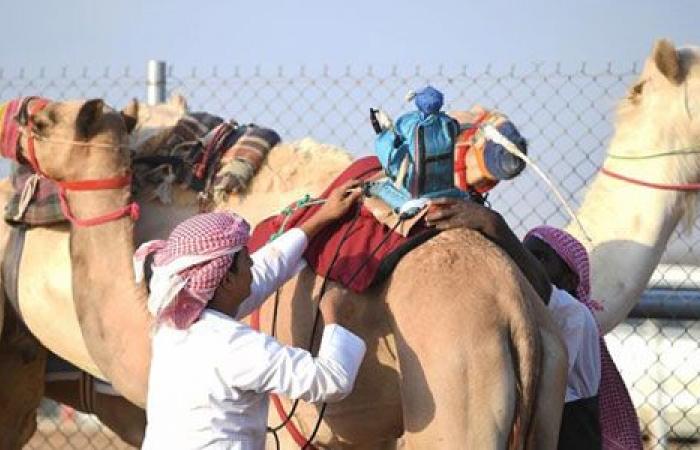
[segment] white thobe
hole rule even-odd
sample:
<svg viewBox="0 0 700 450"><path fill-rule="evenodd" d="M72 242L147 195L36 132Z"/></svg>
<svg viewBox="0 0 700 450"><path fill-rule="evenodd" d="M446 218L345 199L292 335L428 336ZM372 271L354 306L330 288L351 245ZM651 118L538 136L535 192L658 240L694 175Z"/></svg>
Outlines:
<svg viewBox="0 0 700 450"><path fill-rule="evenodd" d="M339 325L329 325L324 328L318 356L314 358L308 351L283 345L272 338L215 310L205 309L200 319L186 330L178 330L163 324L152 339L152 355L147 403L147 428L143 448L149 450L174 449L222 449L263 450L265 443L269 391L311 402L338 401L350 393L366 348L363 340ZM304 265L301 256L307 243L306 235L300 229L292 229L251 256L253 260L251 294L241 305L238 316L242 317L258 307L276 288L294 275Z"/></svg>
<svg viewBox="0 0 700 450"><path fill-rule="evenodd" d="M597 396L601 375L601 365L599 331L594 316L586 306L564 290L553 286L548 307L563 336L568 352L568 371L565 401L567 402Z"/></svg>

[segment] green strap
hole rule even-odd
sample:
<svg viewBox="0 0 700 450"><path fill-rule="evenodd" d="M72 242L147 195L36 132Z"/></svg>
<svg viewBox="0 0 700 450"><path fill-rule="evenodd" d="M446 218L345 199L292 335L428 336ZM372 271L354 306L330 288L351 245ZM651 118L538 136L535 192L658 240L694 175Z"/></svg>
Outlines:
<svg viewBox="0 0 700 450"><path fill-rule="evenodd" d="M306 194L305 196L290 205L282 210L279 215L284 216L284 219L279 229L274 233L269 238L268 242L271 242L280 236L286 231L285 229L289 219L293 213L297 210L302 208L309 207L319 204L325 203L326 199L319 199L311 198L310 194Z"/></svg>
<svg viewBox="0 0 700 450"><path fill-rule="evenodd" d="M700 150L695 147L689 147L665 152L661 152L647 155L629 155L613 154L609 154L608 157L612 159L627 160L644 160L667 156L669 156L699 154Z"/></svg>

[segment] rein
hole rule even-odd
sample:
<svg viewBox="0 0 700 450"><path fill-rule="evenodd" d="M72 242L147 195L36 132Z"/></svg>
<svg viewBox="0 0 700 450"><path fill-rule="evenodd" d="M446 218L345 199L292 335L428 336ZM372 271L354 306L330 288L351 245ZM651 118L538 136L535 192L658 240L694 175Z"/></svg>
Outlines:
<svg viewBox="0 0 700 450"><path fill-rule="evenodd" d="M273 435L278 450L280 446L280 442L276 432L285 427L297 445L303 450L318 450L312 443L321 425L327 404L323 403L320 409L318 418L309 437L305 438L293 422L291 422L299 403L298 399L294 401L290 410L286 412L278 395L270 393L271 401L283 422L274 427L268 427L268 431ZM327 289L328 277L340 254L340 250L349 236L352 229L360 216L360 206L356 204L356 212L350 225L346 230L337 247L326 274L323 278L315 310L313 324L308 347L312 349L320 317L320 303ZM386 242L391 235L404 220L400 218L394 226L386 233L384 237L365 259L363 263L351 276L347 284L349 285L363 269L369 260ZM271 331L271 336L275 338L279 298L279 289L275 295ZM308 195L295 204L296 208L312 206L325 201L321 199L311 199ZM273 234L270 238L270 242L283 233L288 219L292 212L292 208L286 208L282 213L285 217L279 231ZM256 330L260 330L260 308L251 313L251 327Z"/></svg>
<svg viewBox="0 0 700 450"><path fill-rule="evenodd" d="M649 182L635 178L629 177L610 170L604 167L600 167L600 172L612 178L632 184L649 188L661 190L688 192L700 191L700 183L670 184ZM612 154L608 156L610 159L627 160L633 160L638 161L670 156L677 156L699 154L700 150L694 147L689 147L681 149L664 152L660 152L648 155L628 155Z"/></svg>
<svg viewBox="0 0 700 450"><path fill-rule="evenodd" d="M674 184L655 183L625 176L616 172L614 172L602 167L599 172L612 178L627 182L631 184L655 189L659 190L678 191L686 192L687 191L700 191L700 183Z"/></svg>
<svg viewBox="0 0 700 450"><path fill-rule="evenodd" d="M102 148L123 148L127 146L96 143L92 144L80 141L60 140L54 140L38 137L31 130L33 122L32 116L43 109L49 102L43 101L37 101L34 108L29 108L29 100L22 105L19 116L26 116L26 126L21 130L27 139L27 147L29 163L36 174L57 184L59 188L60 209L73 226L86 227L102 224L127 216L131 217L134 221L138 220L140 213L139 205L135 202L130 203L107 214L87 219L80 219L73 215L67 200L67 191L92 191L120 189L131 185L131 174L101 179L92 179L68 181L61 181L50 177L40 167L35 150L35 140L48 143L71 145L81 145Z"/></svg>

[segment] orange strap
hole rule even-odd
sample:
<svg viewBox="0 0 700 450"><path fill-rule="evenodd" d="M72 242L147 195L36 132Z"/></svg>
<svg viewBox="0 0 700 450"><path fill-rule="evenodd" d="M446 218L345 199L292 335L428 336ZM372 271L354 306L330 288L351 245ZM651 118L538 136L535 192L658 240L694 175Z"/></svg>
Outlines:
<svg viewBox="0 0 700 450"><path fill-rule="evenodd" d="M471 146L471 145L468 141L472 138L477 131L479 127L490 115L487 111L483 111L477 118L470 128L467 129L460 134L456 145L457 155L454 165L454 171L457 177L457 187L463 190L467 189L466 159L466 155Z"/></svg>

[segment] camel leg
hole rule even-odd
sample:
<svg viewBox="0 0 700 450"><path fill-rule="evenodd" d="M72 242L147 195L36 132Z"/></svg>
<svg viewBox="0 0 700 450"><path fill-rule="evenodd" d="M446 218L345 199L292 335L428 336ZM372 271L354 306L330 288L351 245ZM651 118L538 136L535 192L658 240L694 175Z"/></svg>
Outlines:
<svg viewBox="0 0 700 450"><path fill-rule="evenodd" d="M537 301L534 306L535 313L540 330L542 346L542 361L541 372L537 389L538 393L535 408L534 426L535 430L534 437L535 441L533 449L556 449L558 444L558 438L565 394L568 364L566 348L557 328L543 303Z"/></svg>
<svg viewBox="0 0 700 450"><path fill-rule="evenodd" d="M95 400L95 413L102 423L110 429L125 442L137 448L140 448L145 435L146 417L144 410L128 401L125 397L100 393L96 393Z"/></svg>
<svg viewBox="0 0 700 450"><path fill-rule="evenodd" d="M478 448L483 449L505 449L515 410L515 377L508 347L507 330L495 328L470 337L462 331L459 344L454 341L455 334L438 324L444 324L449 320L436 309L434 314L424 315L425 311L421 311L424 322L411 321L411 308L397 308L393 310L397 325L397 342L402 378L401 385L405 426L404 445L406 450L435 448L450 449ZM426 329L425 324L435 324Z"/></svg>
<svg viewBox="0 0 700 450"><path fill-rule="evenodd" d="M45 396L63 404L67 405L80 412L95 414L102 424L109 428L123 441L135 447L140 448L144 437L146 420L144 411L119 395L114 395L93 391L92 408L87 408L80 399L80 380L53 380L45 383Z"/></svg>
<svg viewBox="0 0 700 450"><path fill-rule="evenodd" d="M0 450L19 450L27 443L36 430L36 412L43 394L44 376L47 353L43 346L25 330L18 328L16 316L11 308L7 308L5 318L3 334L0 340L0 372L1 376L0 391Z"/></svg>
<svg viewBox="0 0 700 450"><path fill-rule="evenodd" d="M477 296L463 294L467 292L459 284L443 283L436 285L415 278L401 277L403 282L395 292L391 287L386 297L393 320L401 373L401 389L404 419L404 446L405 450L438 448L447 450L468 448L491 449L505 449L512 425L516 400L516 383L511 354L507 322L498 314L493 314L493 307L499 302L485 289ZM438 274L426 274L427 279L433 278ZM394 275L395 280L401 274L397 271Z"/></svg>

